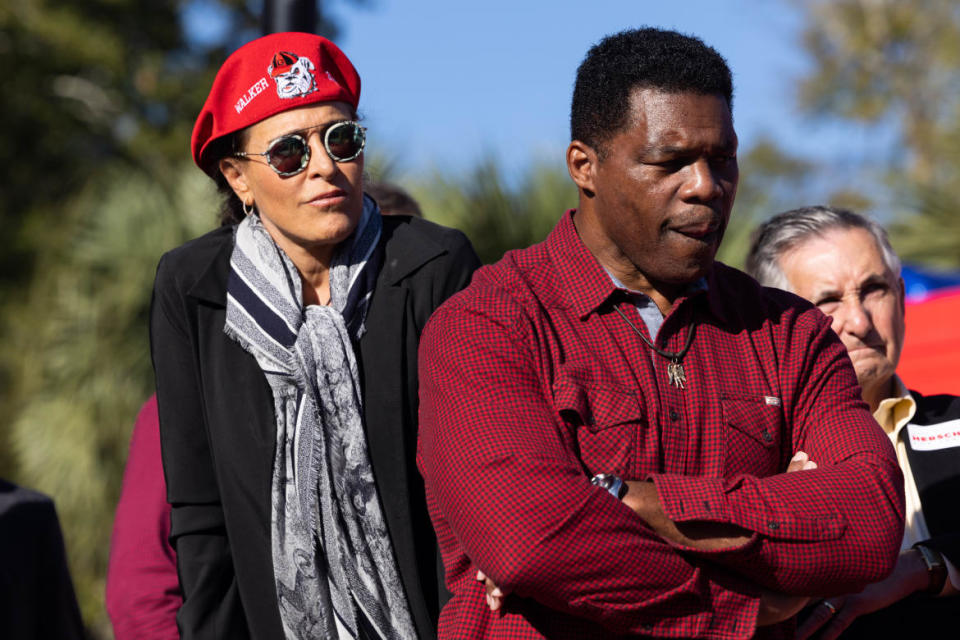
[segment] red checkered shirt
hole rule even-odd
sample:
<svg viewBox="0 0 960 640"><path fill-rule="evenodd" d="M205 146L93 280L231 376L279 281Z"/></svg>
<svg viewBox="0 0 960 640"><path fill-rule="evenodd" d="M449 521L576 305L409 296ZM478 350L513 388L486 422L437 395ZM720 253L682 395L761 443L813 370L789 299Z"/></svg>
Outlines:
<svg viewBox="0 0 960 640"><path fill-rule="evenodd" d="M453 597L441 613L440 638L614 638L625 636L735 638L792 636L793 622L755 630L761 588L790 594L823 595L853 592L887 574L897 557L903 526L902 480L893 450L863 402L847 353L820 312L788 293L760 287L746 275L717 262L707 278L707 289L677 300L655 339L662 350L680 351L693 321L698 323L693 344L684 359L686 390L667 384L666 360L652 353L614 308L619 305L638 329L647 332L631 303L581 242L568 211L545 242L507 255L498 264L478 270L470 286L444 304L427 324L420 347L420 433L418 458ZM676 547L660 539L628 507L588 481L599 472L654 482L665 513L673 520L733 523L753 533L747 545L711 553ZM501 613L490 613L475 574L479 567L510 595ZM820 467L814 470L784 474L793 452L805 450Z"/></svg>

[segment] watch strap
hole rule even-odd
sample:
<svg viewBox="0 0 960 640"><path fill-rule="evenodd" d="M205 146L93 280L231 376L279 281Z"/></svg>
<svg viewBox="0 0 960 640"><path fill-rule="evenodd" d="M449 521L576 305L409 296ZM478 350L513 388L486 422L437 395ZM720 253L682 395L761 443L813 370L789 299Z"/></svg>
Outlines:
<svg viewBox="0 0 960 640"><path fill-rule="evenodd" d="M924 593L931 595L939 595L943 590L948 574L946 564L942 556L938 551L920 543L913 546L919 552L924 563L926 565L930 582Z"/></svg>

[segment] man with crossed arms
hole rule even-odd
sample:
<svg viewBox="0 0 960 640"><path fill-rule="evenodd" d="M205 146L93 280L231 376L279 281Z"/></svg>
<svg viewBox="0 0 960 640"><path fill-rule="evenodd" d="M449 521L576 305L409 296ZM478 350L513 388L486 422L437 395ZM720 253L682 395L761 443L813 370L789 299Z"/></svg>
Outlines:
<svg viewBox="0 0 960 640"><path fill-rule="evenodd" d="M500 262L477 272L471 285L438 309L424 331L420 349L420 466L452 596L440 615L439 638L618 638L623 637L792 638L792 617L809 598L853 591L885 576L894 564L902 532L902 480L892 448L863 403L849 359L825 317L791 293L760 288L750 277L714 261L732 207L738 179L730 71L720 55L697 39L666 31L643 29L613 35L592 48L578 70L571 114L572 140L565 155L569 172L579 191L579 207L565 213L544 243L506 254ZM494 612L476 572L489 578L491 594L508 593Z"/></svg>

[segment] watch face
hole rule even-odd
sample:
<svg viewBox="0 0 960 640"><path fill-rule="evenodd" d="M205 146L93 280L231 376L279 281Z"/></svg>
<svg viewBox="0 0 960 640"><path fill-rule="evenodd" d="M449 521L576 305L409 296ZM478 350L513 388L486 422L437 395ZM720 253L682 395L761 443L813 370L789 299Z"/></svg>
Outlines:
<svg viewBox="0 0 960 640"><path fill-rule="evenodd" d="M599 487L609 490L612 486L614 482L613 476L606 474L601 473L596 475L591 479L591 483Z"/></svg>
<svg viewBox="0 0 960 640"><path fill-rule="evenodd" d="M619 500L627 493L627 486L618 475L600 473L591 478L591 483L606 490L613 496Z"/></svg>

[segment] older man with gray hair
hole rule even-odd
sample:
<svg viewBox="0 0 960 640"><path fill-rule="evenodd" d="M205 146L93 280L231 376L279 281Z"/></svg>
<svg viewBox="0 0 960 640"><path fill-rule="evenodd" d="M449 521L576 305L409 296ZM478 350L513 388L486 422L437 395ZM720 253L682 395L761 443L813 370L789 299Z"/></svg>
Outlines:
<svg viewBox="0 0 960 640"><path fill-rule="evenodd" d="M882 227L866 217L845 209L816 206L792 210L774 216L755 232L747 260L746 270L763 285L788 290L809 300L832 319L832 327L846 347L861 386L863 398L894 445L904 477L907 512L902 550L894 571L887 579L870 585L860 593L825 599L811 609L798 631L798 637L835 638L842 632L844 637L903 637L900 633L920 633L919 637L955 637L960 630L960 601L955 597L960 586L960 514L956 497L960 492L960 397L944 395L926 397L907 389L895 373L904 339L904 284L900 275L901 264Z"/></svg>

